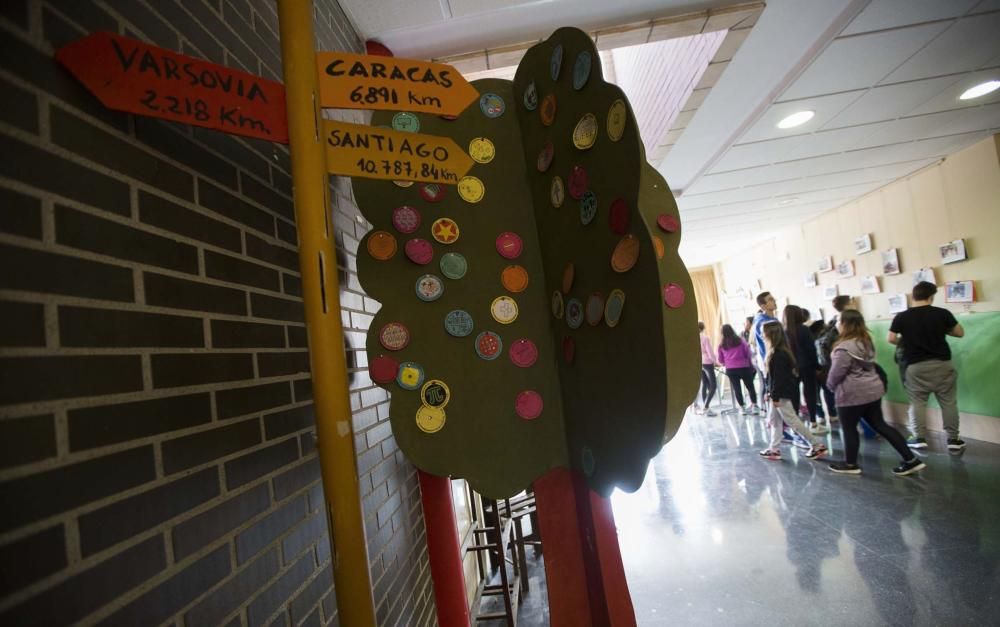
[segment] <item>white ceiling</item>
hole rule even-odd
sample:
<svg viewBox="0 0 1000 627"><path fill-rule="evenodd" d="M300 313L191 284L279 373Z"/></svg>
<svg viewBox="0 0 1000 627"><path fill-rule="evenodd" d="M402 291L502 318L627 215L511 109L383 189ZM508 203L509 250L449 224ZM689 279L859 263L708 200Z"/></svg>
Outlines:
<svg viewBox="0 0 1000 627"><path fill-rule="evenodd" d="M770 0L753 28L730 32L719 51L727 60L709 67L720 75L702 83L682 108L689 117L660 139L661 128L647 131L660 145L649 153L669 183L677 195L684 227L681 254L690 267L714 262L773 234L776 227L797 224L910 174L1000 130L1000 91L971 102L956 99L966 87L1000 76L1000 0ZM520 0L339 0L363 37L382 40L399 56L437 58L538 40L559 26L572 25L591 31L735 4L731 1L689 2L674 0L554 0L527 2ZM774 126L782 117L804 108L817 112L813 120L796 129L780 130ZM633 102L643 99L621 83ZM622 66L614 70L626 82Z"/></svg>

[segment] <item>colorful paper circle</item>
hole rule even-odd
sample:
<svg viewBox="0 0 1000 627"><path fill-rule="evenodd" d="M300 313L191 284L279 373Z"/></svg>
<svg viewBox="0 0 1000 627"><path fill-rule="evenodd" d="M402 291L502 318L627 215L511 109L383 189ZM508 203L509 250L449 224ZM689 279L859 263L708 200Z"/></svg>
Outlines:
<svg viewBox="0 0 1000 627"><path fill-rule="evenodd" d="M552 162L554 155L554 148L552 142L546 141L538 155L536 163L537 170L540 172L546 172L549 168Z"/></svg>
<svg viewBox="0 0 1000 627"><path fill-rule="evenodd" d="M569 195L575 199L580 200L587 189L588 177L586 171L580 166L574 166L570 173L568 183Z"/></svg>
<svg viewBox="0 0 1000 627"><path fill-rule="evenodd" d="M618 198L612 202L609 211L609 225L612 231L619 235L625 235L628 231L630 223L630 214L628 206L624 199Z"/></svg>
<svg viewBox="0 0 1000 627"><path fill-rule="evenodd" d="M492 93L486 93L481 96L480 101L480 107L484 115L490 118L497 118L503 115L505 111L505 102L499 95Z"/></svg>
<svg viewBox="0 0 1000 627"><path fill-rule="evenodd" d="M518 394L515 400L515 410L518 416L526 420L533 420L539 417L543 410L544 404L541 395L537 392L533 390L525 390Z"/></svg>
<svg viewBox="0 0 1000 627"><path fill-rule="evenodd" d="M407 205L403 205L393 209L392 220L394 228L401 233L408 234L415 232L419 227L422 221L420 212L416 208Z"/></svg>
<svg viewBox="0 0 1000 627"><path fill-rule="evenodd" d="M460 230L456 222L450 218L442 217L433 222L431 228L432 237L438 242L442 244L452 244L459 238Z"/></svg>
<svg viewBox="0 0 1000 627"><path fill-rule="evenodd" d="M557 175L553 177L550 187L550 201L553 207L557 208L561 207L565 199L565 188L563 180L560 176Z"/></svg>
<svg viewBox="0 0 1000 627"><path fill-rule="evenodd" d="M424 200L428 202L440 202L446 196L446 187L436 183L422 183L419 187L419 193Z"/></svg>
<svg viewBox="0 0 1000 627"><path fill-rule="evenodd" d="M510 359L516 366L524 368L530 367L536 363L538 356L538 350L536 345L530 339L522 338L513 342L507 351Z"/></svg>
<svg viewBox="0 0 1000 627"><path fill-rule="evenodd" d="M490 308L492 317L499 323L504 324L509 324L515 321L518 316L518 307L516 301L512 298L508 296L501 296L494 299Z"/></svg>
<svg viewBox="0 0 1000 627"><path fill-rule="evenodd" d="M612 269L620 273L626 272L632 268L636 263L638 259L640 248L639 240L633 234L627 234L619 241L614 250L612 255L611 262Z"/></svg>
<svg viewBox="0 0 1000 627"><path fill-rule="evenodd" d="M585 309L585 316L587 323L591 326L595 326L599 325L604 316L605 300L603 295L599 292L594 292L589 296Z"/></svg>
<svg viewBox="0 0 1000 627"><path fill-rule="evenodd" d="M657 236L653 236L652 239L655 253L658 260L663 259L665 252L665 246L663 240Z"/></svg>
<svg viewBox="0 0 1000 627"><path fill-rule="evenodd" d="M472 140L469 145L469 154L475 162L482 164L486 164L492 161L495 156L495 147L492 141L484 137L477 137Z"/></svg>
<svg viewBox="0 0 1000 627"><path fill-rule="evenodd" d="M428 265L433 259L434 252L432 244L427 240L419 238L415 238L406 242L404 249L407 258L419 265Z"/></svg>
<svg viewBox="0 0 1000 627"><path fill-rule="evenodd" d="M521 255L523 248L523 244L522 240L517 234L510 232L503 232L496 238L496 249L500 255L507 259L516 259Z"/></svg>
<svg viewBox="0 0 1000 627"><path fill-rule="evenodd" d="M564 53L562 44L558 44L553 50L550 59L550 75L552 80L554 81L558 79L560 74L563 56Z"/></svg>
<svg viewBox="0 0 1000 627"><path fill-rule="evenodd" d="M403 389L412 391L417 389L423 384L424 378L424 372L423 367L416 363L407 361L400 364L399 370L396 379L397 384Z"/></svg>
<svg viewBox="0 0 1000 627"><path fill-rule="evenodd" d="M446 331L451 335L455 337L465 337L471 334L474 327L473 319L467 311L458 309L450 312L446 315L444 323Z"/></svg>
<svg viewBox="0 0 1000 627"><path fill-rule="evenodd" d="M573 133L573 142L575 147L581 150L586 150L590 148L595 144L598 134L598 125L596 117L591 113L586 113L579 121L575 127Z"/></svg>
<svg viewBox="0 0 1000 627"><path fill-rule="evenodd" d="M372 360L369 366L369 375L374 382L381 385L389 384L395 380L399 369L399 363L394 359L387 356L381 355Z"/></svg>
<svg viewBox="0 0 1000 627"><path fill-rule="evenodd" d="M591 72L592 60L591 52L583 51L578 55L574 64L573 79L573 87L576 91L582 89L588 81Z"/></svg>
<svg viewBox="0 0 1000 627"><path fill-rule="evenodd" d="M582 324L584 317L584 308L582 302L575 298L570 298L566 304L566 319L568 326L572 329L578 329Z"/></svg>
<svg viewBox="0 0 1000 627"><path fill-rule="evenodd" d="M445 410L438 408L430 407L422 405L417 409L415 421L420 430L426 433L431 434L438 432L443 428L446 422L446 414Z"/></svg>
<svg viewBox="0 0 1000 627"><path fill-rule="evenodd" d="M509 265L501 272L501 283L505 289L513 293L519 293L525 290L529 282L529 277L526 269L519 265Z"/></svg>
<svg viewBox="0 0 1000 627"><path fill-rule="evenodd" d="M563 294L568 294L572 288L575 277L575 267L572 262L568 262L564 267L561 286Z"/></svg>
<svg viewBox="0 0 1000 627"><path fill-rule="evenodd" d="M463 278L467 271L468 267L465 257L459 253L450 252L443 255L439 263L440 270L445 277L454 280Z"/></svg>
<svg viewBox="0 0 1000 627"><path fill-rule="evenodd" d="M559 291L554 291L551 300L551 309L553 316L557 319L562 319L564 315L564 305L563 294Z"/></svg>
<svg viewBox="0 0 1000 627"><path fill-rule="evenodd" d="M675 283L670 283L663 287L663 297L666 305L671 308L677 308L682 306L685 301L685 295L683 289Z"/></svg>
<svg viewBox="0 0 1000 627"><path fill-rule="evenodd" d="M612 290L607 299L604 310L604 320L608 327L616 327L620 320L625 302L625 294L620 288Z"/></svg>
<svg viewBox="0 0 1000 627"><path fill-rule="evenodd" d="M580 200L580 220L583 225L589 225L593 220L597 213L597 198L593 191L586 191Z"/></svg>
<svg viewBox="0 0 1000 627"><path fill-rule="evenodd" d="M540 109L540 120L544 126L551 126L554 122L557 110L557 102L555 94L548 94L543 100Z"/></svg>
<svg viewBox="0 0 1000 627"><path fill-rule="evenodd" d="M410 333L407 327L401 323L397 322L389 322L382 327L379 333L379 340L381 345L388 350L395 351L401 350L409 344L410 338Z"/></svg>
<svg viewBox="0 0 1000 627"><path fill-rule="evenodd" d="M475 343L476 352L482 359L490 361L494 360L499 356L502 351L502 341L499 335L490 331L483 331L477 337Z"/></svg>
<svg viewBox="0 0 1000 627"><path fill-rule="evenodd" d="M613 102L609 110L606 125L608 135L612 142L618 142L622 137L626 128L627 116L627 107L624 101L620 99Z"/></svg>
<svg viewBox="0 0 1000 627"><path fill-rule="evenodd" d="M408 112L399 112L394 115L392 121L392 128L398 131L417 133L420 129L420 124L419 119L415 114Z"/></svg>
<svg viewBox="0 0 1000 627"><path fill-rule="evenodd" d="M531 81L526 88L523 97L523 101L525 108L532 111L536 109L538 105L538 99L536 86L534 81Z"/></svg>
<svg viewBox="0 0 1000 627"><path fill-rule="evenodd" d="M444 287L442 279L432 274L426 274L417 279L415 289L419 299L426 302L430 302L439 299L443 293Z"/></svg>
<svg viewBox="0 0 1000 627"><path fill-rule="evenodd" d="M657 225L662 230L669 233L673 233L677 231L679 227L679 222L674 216L667 214L660 214L657 218Z"/></svg>
<svg viewBox="0 0 1000 627"><path fill-rule="evenodd" d="M485 186L479 178L472 176L465 176L458 182L458 191L461 198L467 202L472 203L477 203L481 201L485 194Z"/></svg>
<svg viewBox="0 0 1000 627"><path fill-rule="evenodd" d="M392 258L395 254L397 250L397 243L395 237L390 233L386 231L375 231L369 237L367 243L367 249L370 256L377 260L384 261Z"/></svg>
<svg viewBox="0 0 1000 627"><path fill-rule="evenodd" d="M391 181L397 186L403 188L407 188L413 186L415 181L396 180Z"/></svg>
<svg viewBox="0 0 1000 627"><path fill-rule="evenodd" d="M450 400L450 389L444 382L438 379L430 379L421 387L420 394L420 399L422 404L426 406L442 409L447 405Z"/></svg>

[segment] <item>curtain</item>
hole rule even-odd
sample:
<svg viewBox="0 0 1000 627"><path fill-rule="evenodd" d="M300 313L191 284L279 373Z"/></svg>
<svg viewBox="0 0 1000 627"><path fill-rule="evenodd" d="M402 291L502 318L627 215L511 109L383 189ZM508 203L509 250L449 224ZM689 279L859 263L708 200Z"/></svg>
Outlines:
<svg viewBox="0 0 1000 627"><path fill-rule="evenodd" d="M709 267L690 271L697 305L698 317L705 324L708 335L712 340L713 346L718 346L721 336L722 313L719 303L718 291L714 269Z"/></svg>

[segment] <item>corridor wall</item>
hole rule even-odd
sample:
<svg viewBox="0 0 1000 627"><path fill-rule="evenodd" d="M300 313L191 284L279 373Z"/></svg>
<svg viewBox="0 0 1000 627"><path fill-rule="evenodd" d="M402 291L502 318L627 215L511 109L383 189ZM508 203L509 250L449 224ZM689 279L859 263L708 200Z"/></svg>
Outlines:
<svg viewBox="0 0 1000 627"><path fill-rule="evenodd" d="M0 408L0 624L260 625L330 625L338 622L324 503L314 439L315 428L292 205L289 154L284 146L108 111L51 58L56 47L103 29L280 81L281 68L274 0L4 0L0 5ZM354 433L378 623L424 625L435 619L417 477L390 435L387 393L373 385L367 374L365 332L378 304L364 296L355 276L357 243L368 227L359 221L348 181L335 180L331 190L351 388ZM315 26L319 49L363 51L364 46L335 0L315 0Z"/></svg>
<svg viewBox="0 0 1000 627"><path fill-rule="evenodd" d="M937 163L796 227L776 232L773 237L733 256L716 265L729 316L741 309L750 314L757 306L735 295L741 286L749 294L757 281L783 305L786 299L815 313L819 307L828 321L834 314L828 298L823 298L823 287L837 285L840 294L853 295L873 330L879 345L879 359L894 378L887 397L896 420L902 420L906 399L899 382L885 336L890 318L888 296L912 291L912 274L923 267L933 268L939 290L934 304L951 309L969 332L966 338L952 342L960 372L959 403L963 416L962 432L970 437L1000 442L1000 401L994 375L1000 368L1000 352L996 351L1000 313L1000 135L984 139ZM855 277L839 279L836 272L817 273L818 286L805 287L804 274L816 271L820 257L831 255L835 264L854 259ZM973 280L977 302L970 304L945 303L945 282ZM969 255L966 261L942 265L938 245L963 237ZM901 274L883 276L880 250L897 248ZM865 275L878 275L881 294L861 294L860 282ZM852 241L865 234L871 234L874 251L855 255ZM930 419L933 426L940 418L932 411Z"/></svg>

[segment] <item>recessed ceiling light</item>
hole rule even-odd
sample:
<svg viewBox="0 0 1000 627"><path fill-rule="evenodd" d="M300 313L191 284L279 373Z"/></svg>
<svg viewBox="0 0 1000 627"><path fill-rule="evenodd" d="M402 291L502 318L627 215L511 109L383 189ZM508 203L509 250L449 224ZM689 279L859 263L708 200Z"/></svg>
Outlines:
<svg viewBox="0 0 1000 627"><path fill-rule="evenodd" d="M790 115L781 120L777 125L778 128L785 129L796 127L801 125L813 118L815 114L814 111L809 110L805 111L800 111Z"/></svg>
<svg viewBox="0 0 1000 627"><path fill-rule="evenodd" d="M991 80L979 84L972 87L963 92L958 99L967 100L977 98L990 93L1000 88L1000 80Z"/></svg>

